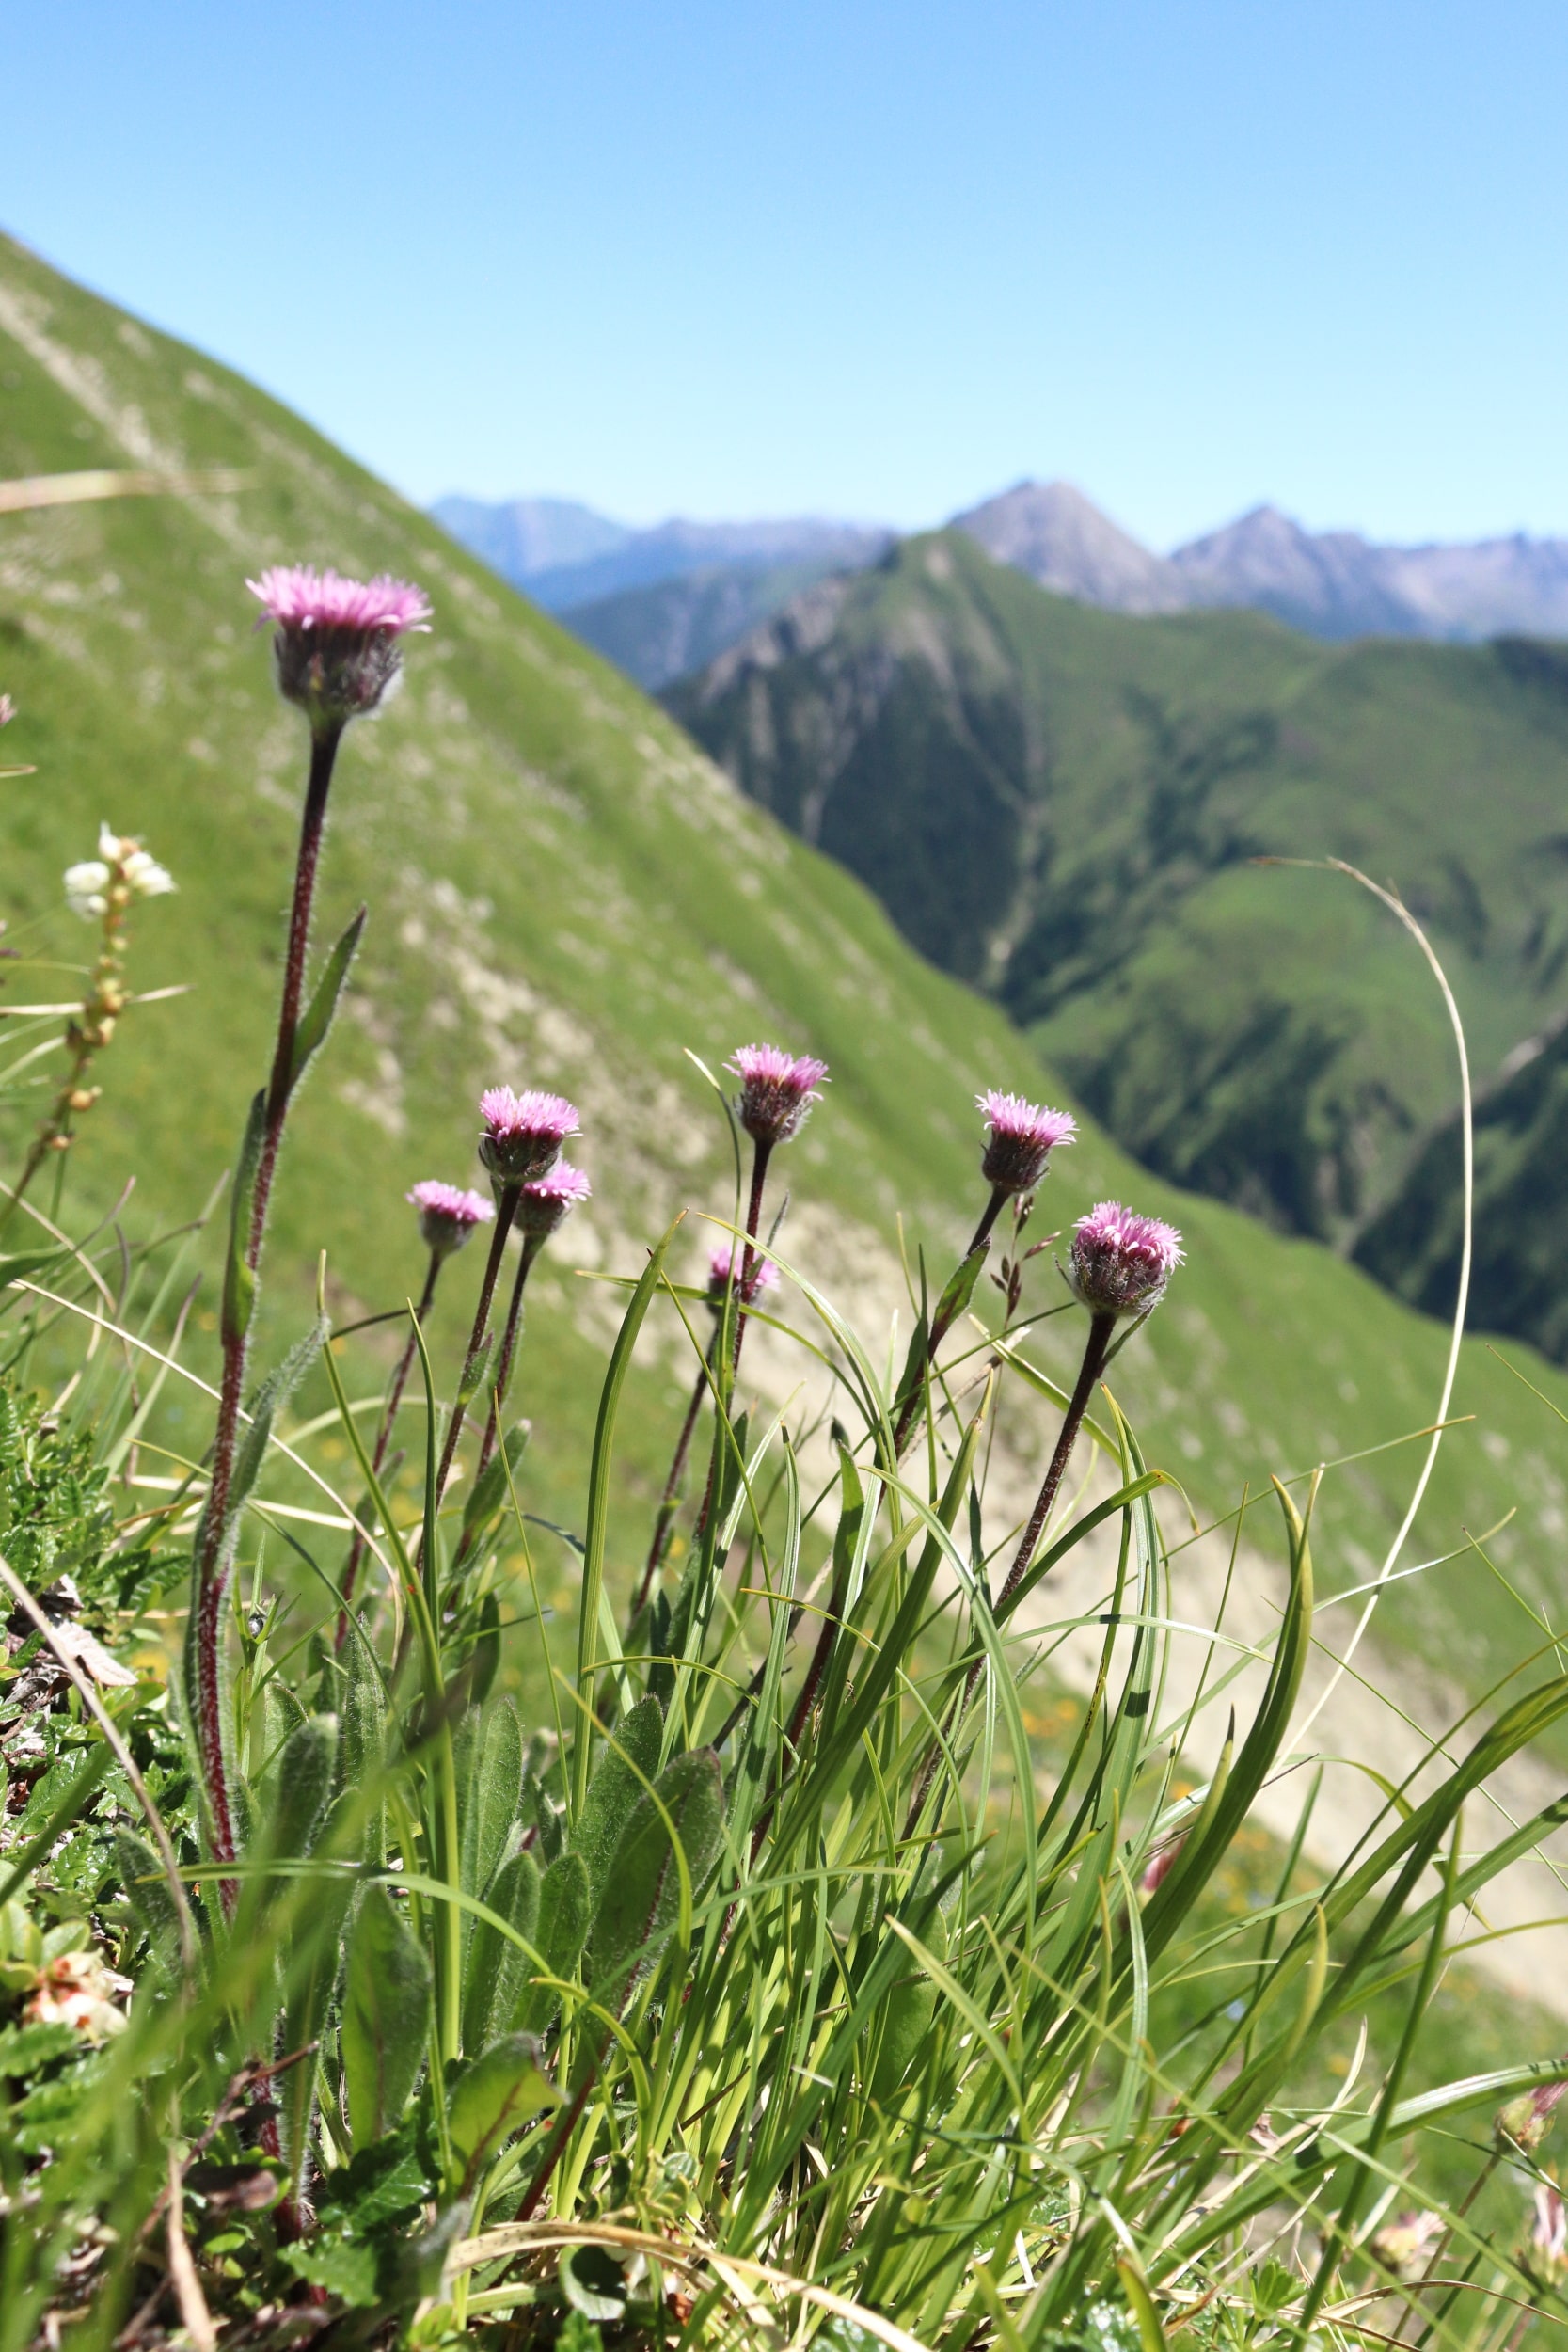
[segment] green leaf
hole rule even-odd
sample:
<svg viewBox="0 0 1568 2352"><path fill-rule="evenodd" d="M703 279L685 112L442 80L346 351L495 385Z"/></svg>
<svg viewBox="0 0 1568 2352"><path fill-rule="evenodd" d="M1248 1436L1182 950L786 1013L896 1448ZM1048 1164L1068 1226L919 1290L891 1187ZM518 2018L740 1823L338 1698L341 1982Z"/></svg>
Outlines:
<svg viewBox="0 0 1568 2352"><path fill-rule="evenodd" d="M596 2326L621 2320L629 2296L624 2265L610 2247L589 2244L564 2249L558 2262L558 2280L570 2308Z"/></svg>
<svg viewBox="0 0 1568 2352"><path fill-rule="evenodd" d="M616 1725L593 1778L571 1836L572 1851L580 1853L587 1867L592 1897L595 1904L600 1897L615 1850L631 1814L657 1772L663 1739L664 1712L658 1699L651 1694L639 1702Z"/></svg>
<svg viewBox="0 0 1568 2352"><path fill-rule="evenodd" d="M929 1979L923 1976L898 1980L889 1993L882 2011L880 2038L876 2046L869 2084L870 2095L877 2100L888 2099L903 2080L929 2031L936 2006L936 1988Z"/></svg>
<svg viewBox="0 0 1568 2352"><path fill-rule="evenodd" d="M620 1402L643 1319L663 1277L664 1261L682 1220L677 1217L653 1250L628 1303L601 1391L591 1465L581 1592L579 1597L576 1692L581 1708L590 1708L608 1537L614 1434ZM588 1788L591 1741L586 1715L577 1732L571 1759L573 1813L580 1811Z"/></svg>
<svg viewBox="0 0 1568 2352"><path fill-rule="evenodd" d="M523 1813L536 1827L541 1856L546 1867L554 1863L563 1850L565 1842L564 1818L551 1802L542 1783L534 1772L525 1773L522 1796Z"/></svg>
<svg viewBox="0 0 1568 2352"><path fill-rule="evenodd" d="M160 1860L149 1843L132 1831L121 1828L115 1831L114 1847L121 1887L129 1905L154 1953L166 1960L172 1958L179 1929L179 1914Z"/></svg>
<svg viewBox="0 0 1568 2352"><path fill-rule="evenodd" d="M369 2146L397 2124L424 2057L433 1976L429 1960L385 1887L367 1889L350 1940L341 2037L351 2133L356 2150Z"/></svg>
<svg viewBox="0 0 1568 2352"><path fill-rule="evenodd" d="M463 1724L463 1745L471 1758L465 1770L461 1757L458 1762L458 1792L462 1885L465 1892L477 1896L493 1877L519 1812L523 1772L523 1739L515 1708L509 1697L482 1718L471 1712Z"/></svg>
<svg viewBox="0 0 1568 2352"><path fill-rule="evenodd" d="M323 1316L258 1389L249 1409L251 1417L231 1474L223 1524L213 1555L214 1573L221 1579L227 1572L242 1512L259 1478L271 1438L276 1416L303 1380L326 1339L329 1326ZM206 1554L206 1508L193 1543L193 1558L199 1563Z"/></svg>
<svg viewBox="0 0 1568 2352"><path fill-rule="evenodd" d="M320 2238L280 2249L281 2262L293 2275L330 2293L351 2308L366 2308L379 2300L380 2250L372 2244L338 2239Z"/></svg>
<svg viewBox="0 0 1568 2352"><path fill-rule="evenodd" d="M527 1955L486 1920L474 1924L465 1972L462 2026L463 2047L470 2053L483 2049L498 2020L508 2027L531 1967ZM502 1862L483 1897L486 1905L529 1942L535 1943L540 1905L541 1875L531 1854L520 1852Z"/></svg>
<svg viewBox="0 0 1568 2352"><path fill-rule="evenodd" d="M673 1759L634 1808L615 1850L594 1916L592 1935L594 1986L603 1988L604 2006L612 2007L635 1977L654 1962L675 1925L682 1909L682 1860L692 1894L704 1884L722 1845L725 1796L718 1756L709 1749L690 1752Z"/></svg>
<svg viewBox="0 0 1568 2352"><path fill-rule="evenodd" d="M535 1944L546 1975L568 1981L574 1974L586 1943L594 1908L586 1867L578 1853L568 1852L561 1854L545 1873L541 1884ZM562 1996L551 1985L526 1985L511 2022L514 2029L544 2032L554 2020Z"/></svg>
<svg viewBox="0 0 1568 2352"><path fill-rule="evenodd" d="M0 1258L0 1292L18 1279L31 1279L61 1263L67 1253L58 1248L13 1253Z"/></svg>
<svg viewBox="0 0 1568 2352"><path fill-rule="evenodd" d="M362 904L332 950L303 1017L296 1027L287 1089L291 1097L308 1065L325 1042L333 1023L338 1004L367 919L368 909Z"/></svg>
<svg viewBox="0 0 1568 2352"><path fill-rule="evenodd" d="M515 1478L529 1442L531 1424L523 1421L507 1433L501 1447L494 1454L469 1493L463 1518L463 1535L470 1539L497 1515L509 1497L509 1478Z"/></svg>
<svg viewBox="0 0 1568 2352"><path fill-rule="evenodd" d="M310 1853L333 1790L339 1738L339 1720L333 1713L308 1717L290 1736L269 1778L271 1801L258 1844L269 1860L300 1860Z"/></svg>
<svg viewBox="0 0 1568 2352"><path fill-rule="evenodd" d="M487 1332L465 1362L458 1385L456 1403L466 1411L487 1381L495 1350L495 1335Z"/></svg>
<svg viewBox="0 0 1568 2352"><path fill-rule="evenodd" d="M257 1276L247 1261L256 1181L266 1126L266 1094L264 1089L252 1097L231 1191L229 1241L221 1311L221 1328L226 1344L239 1342L247 1331L253 1309Z"/></svg>
<svg viewBox="0 0 1568 2352"><path fill-rule="evenodd" d="M531 2035L515 2031L498 2040L463 2072L451 2092L449 2106L449 2132L453 2149L465 2161L467 2182L504 2139L547 2107L559 2103L560 2093L543 2067L539 2042Z"/></svg>

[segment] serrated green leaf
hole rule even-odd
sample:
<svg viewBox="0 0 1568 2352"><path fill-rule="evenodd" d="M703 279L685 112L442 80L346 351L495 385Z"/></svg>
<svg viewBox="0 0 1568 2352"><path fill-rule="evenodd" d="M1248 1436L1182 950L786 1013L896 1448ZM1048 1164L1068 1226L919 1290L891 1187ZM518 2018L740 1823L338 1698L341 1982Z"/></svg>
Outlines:
<svg viewBox="0 0 1568 2352"><path fill-rule="evenodd" d="M633 1810L657 1772L663 1738L664 1711L657 1698L650 1694L636 1704L615 1727L592 1780L571 1837L572 1850L581 1855L587 1867L592 1897L596 1904L619 1841Z"/></svg>
<svg viewBox="0 0 1568 2352"><path fill-rule="evenodd" d="M448 2128L453 2150L464 2159L467 2180L503 2141L537 2114L559 2103L560 2095L543 2065L539 2042L529 2034L515 2031L493 2042L460 2076L449 2098Z"/></svg>
<svg viewBox="0 0 1568 2352"><path fill-rule="evenodd" d="M315 2238L304 2244L293 2244L280 2249L280 2260L294 2276L324 2289L351 2308L368 2308L379 2299L380 2251L374 2245L342 2238Z"/></svg>
<svg viewBox="0 0 1568 2352"><path fill-rule="evenodd" d="M362 904L331 951L306 1011L296 1027L287 1091L292 1095L310 1060L325 1041L367 919L368 909Z"/></svg>
<svg viewBox="0 0 1568 2352"><path fill-rule="evenodd" d="M397 2125L424 2056L432 1987L431 1963L387 1889L376 1886L366 1890L350 1940L341 2038L351 2131L356 2151L369 2146Z"/></svg>
<svg viewBox="0 0 1568 2352"><path fill-rule="evenodd" d="M474 1925L465 1970L462 2026L463 2046L469 2054L483 2049L498 2023L507 2028L531 1968L527 1954L486 1920ZM502 1862L483 1895L484 1903L530 1943L536 1942L542 1877L531 1853L518 1853Z"/></svg>

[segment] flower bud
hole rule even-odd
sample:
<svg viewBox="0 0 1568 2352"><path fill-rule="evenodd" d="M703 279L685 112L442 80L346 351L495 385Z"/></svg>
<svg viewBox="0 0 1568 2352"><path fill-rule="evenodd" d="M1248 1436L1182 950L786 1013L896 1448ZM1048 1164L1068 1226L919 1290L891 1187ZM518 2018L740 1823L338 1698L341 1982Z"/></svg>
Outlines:
<svg viewBox="0 0 1568 2352"><path fill-rule="evenodd" d="M544 1243L558 1230L571 1211L591 1197L592 1188L586 1174L562 1158L548 1173L523 1185L518 1200L517 1222L526 1241Z"/></svg>
<svg viewBox="0 0 1568 2352"><path fill-rule="evenodd" d="M1568 2091L1568 2082L1542 2084L1503 2106L1495 2117L1494 2131L1497 2143L1505 2150L1510 2146L1531 2154L1541 2146L1550 2130L1556 2108Z"/></svg>
<svg viewBox="0 0 1568 2352"><path fill-rule="evenodd" d="M436 1180L424 1180L415 1185L404 1198L420 1212L420 1232L426 1247L437 1257L445 1258L464 1247L477 1226L493 1221L496 1211L484 1195Z"/></svg>

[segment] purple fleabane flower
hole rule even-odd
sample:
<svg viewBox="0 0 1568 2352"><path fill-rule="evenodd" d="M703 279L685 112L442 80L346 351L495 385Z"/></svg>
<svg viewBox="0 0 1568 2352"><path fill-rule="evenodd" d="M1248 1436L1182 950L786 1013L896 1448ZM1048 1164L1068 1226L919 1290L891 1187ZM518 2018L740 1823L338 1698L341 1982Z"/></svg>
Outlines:
<svg viewBox="0 0 1568 2352"><path fill-rule="evenodd" d="M308 566L273 566L246 584L276 626L275 651L280 691L306 711L315 728L337 729L353 718L375 711L402 670L398 639L405 632L428 628L432 611L420 588L384 575L365 583Z"/></svg>
<svg viewBox="0 0 1568 2352"><path fill-rule="evenodd" d="M982 1173L992 1186L1006 1194L1031 1192L1045 1174L1051 1150L1070 1143L1076 1136L1076 1121L1071 1114L1034 1104L1018 1094L991 1089L975 1098L990 1130L981 1163Z"/></svg>
<svg viewBox="0 0 1568 2352"><path fill-rule="evenodd" d="M712 1248L709 1255L707 1302L716 1311L721 1309L733 1280L738 1293L741 1289L741 1273L745 1253L722 1244ZM750 1306L763 1294L776 1288L779 1280L778 1269L771 1261L758 1253L753 1253L752 1275L743 1291L741 1305Z"/></svg>
<svg viewBox="0 0 1568 2352"><path fill-rule="evenodd" d="M1102 1200L1077 1222L1070 1248L1070 1283L1079 1299L1095 1313L1116 1316L1149 1310L1161 1297L1171 1275L1183 1259L1180 1232L1164 1222L1136 1214L1118 1203Z"/></svg>
<svg viewBox="0 0 1568 2352"><path fill-rule="evenodd" d="M798 1133L814 1103L820 1099L818 1089L827 1073L827 1063L810 1056L793 1057L774 1045L755 1044L738 1048L724 1066L741 1080L742 1090L736 1104L736 1116L747 1134L756 1142L769 1147L791 1139Z"/></svg>
<svg viewBox="0 0 1568 2352"><path fill-rule="evenodd" d="M556 1232L573 1209L591 1198L592 1184L584 1172L562 1159L545 1175L523 1185L518 1202L517 1223L528 1241L544 1242Z"/></svg>
<svg viewBox="0 0 1568 2352"><path fill-rule="evenodd" d="M437 1180L424 1180L415 1185L404 1198L420 1211L420 1231L426 1247L438 1257L446 1257L463 1247L478 1225L492 1222L496 1212L490 1200L481 1194Z"/></svg>
<svg viewBox="0 0 1568 2352"><path fill-rule="evenodd" d="M504 1086L485 1090L479 1104L487 1128L478 1146L481 1160L495 1180L504 1186L531 1184L548 1173L555 1165L564 1139L579 1132L577 1108L562 1096L539 1089L527 1089L520 1094Z"/></svg>

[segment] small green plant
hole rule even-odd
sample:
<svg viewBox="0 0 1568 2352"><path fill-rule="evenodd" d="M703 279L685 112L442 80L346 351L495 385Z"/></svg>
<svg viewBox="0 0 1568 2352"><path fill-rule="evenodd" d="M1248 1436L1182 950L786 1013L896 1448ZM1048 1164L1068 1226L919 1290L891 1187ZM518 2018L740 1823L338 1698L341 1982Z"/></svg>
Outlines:
<svg viewBox="0 0 1568 2352"><path fill-rule="evenodd" d="M790 1251L769 1180L829 1079L816 1058L751 1044L710 1090L736 1143L736 1185L705 1280L685 1280L679 1219L626 1279L577 1528L547 1528L528 1510L528 1425L507 1422L530 1271L588 1187L559 1157L578 1119L562 1096L499 1084L483 1095L478 1152L493 1198L436 1182L415 1188L427 1271L378 1411L353 1396L326 1313L259 1380L250 1358L270 1193L294 1089L327 1040L364 912L309 981L309 914L334 756L344 725L380 701L424 602L408 587L269 573L281 685L310 721L309 771L275 1057L245 1129L229 1202L214 1438L199 1460L159 1437L162 1384L200 1385L178 1345L189 1295L180 1248L65 1234L12 1189L40 1245L0 1264L0 1553L9 1615L0 1708L8 1778L0 1891L0 2346L455 2343L572 2347L777 2344L1092 2352L1399 2342L1486 2347L1562 2315L1562 2203L1540 2156L1568 2063L1437 2068L1434 2021L1455 1921L1561 1820L1560 1804L1481 1846L1463 1842L1465 1807L1568 1709L1556 1647L1429 1752L1360 1845L1328 1868L1311 1862L1314 1788L1268 1873L1245 1843L1260 1792L1289 1763L1313 1638L1312 1481L1275 1484L1282 1613L1263 1651L1212 1629L1208 1677L1185 1708L1166 1695L1180 1606L1161 1513L1180 1500L1118 1408L1108 1375L1180 1273L1177 1233L1108 1201L1078 1222L1050 1306L1026 1299L1031 1207L1071 1119L988 1093L974 1237L939 1290L917 1267L909 1348L880 1363ZM689 1341L694 1381L653 1526L628 1566L611 1542L618 1423L635 1348L658 1317ZM490 1234L475 1322L449 1383L425 1330L441 1263L481 1227ZM1041 1465L1030 1509L998 1495L991 1438L1006 1390L1037 1416ZM1028 1728L1062 1644L1090 1631L1099 1675L1048 1752ZM744 1390L747 1332L765 1324L817 1398L770 1417ZM1045 1311L1084 1318L1081 1375L1064 1392L1031 1359L1027 1334ZM1183 1773L1198 1710L1230 1710L1248 1669L1258 1681L1202 1781ZM546 1542L576 1564L576 1623L551 1628L536 1570ZM1088 1546L1103 1573L1092 1611L1053 1611L1053 1575ZM1536 2196L1529 2243L1496 2226L1496 2193ZM36 1384L76 1329L80 1359L47 1405ZM326 1406L296 1426L286 1416L307 1375Z"/></svg>

